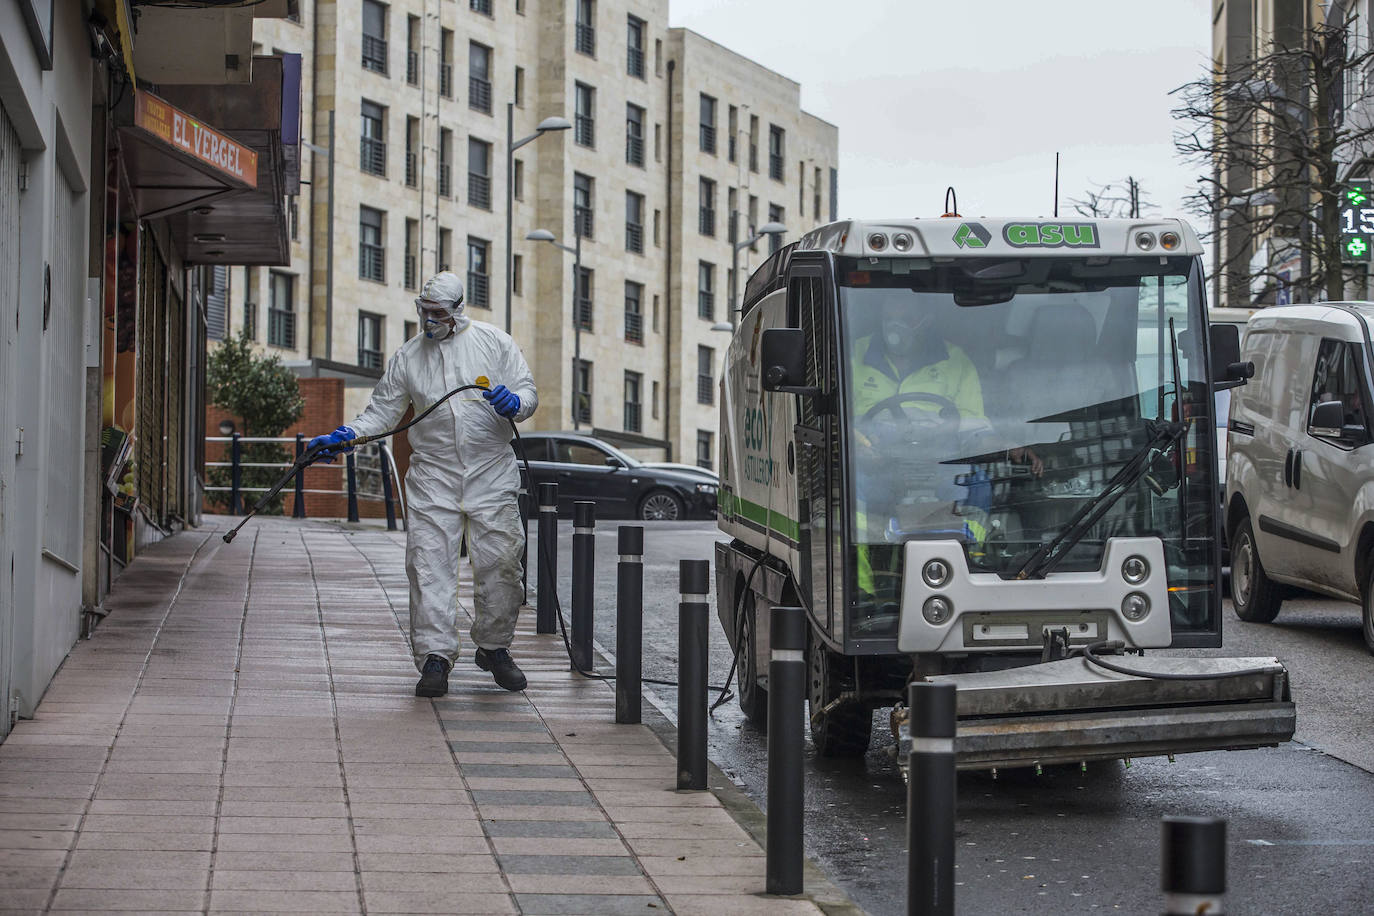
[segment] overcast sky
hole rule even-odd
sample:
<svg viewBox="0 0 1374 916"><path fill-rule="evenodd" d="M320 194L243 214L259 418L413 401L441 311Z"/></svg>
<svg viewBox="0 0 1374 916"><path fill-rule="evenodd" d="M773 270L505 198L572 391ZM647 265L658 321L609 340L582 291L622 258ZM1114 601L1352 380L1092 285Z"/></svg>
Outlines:
<svg viewBox="0 0 1374 916"><path fill-rule="evenodd" d="M1182 216L1181 201L1194 185L1194 172L1173 153L1170 90L1203 74L1210 54L1210 0L1156 0L1150 4L1117 0L983 0L974 4L955 0L670 0L670 25L688 27L801 83L802 107L840 128L840 217L932 216L941 213L946 185L956 186L961 213L972 216L1049 215L1052 209L1054 154L1061 151L1060 214L1073 212L1067 201L1096 185L1135 175L1160 214Z"/></svg>

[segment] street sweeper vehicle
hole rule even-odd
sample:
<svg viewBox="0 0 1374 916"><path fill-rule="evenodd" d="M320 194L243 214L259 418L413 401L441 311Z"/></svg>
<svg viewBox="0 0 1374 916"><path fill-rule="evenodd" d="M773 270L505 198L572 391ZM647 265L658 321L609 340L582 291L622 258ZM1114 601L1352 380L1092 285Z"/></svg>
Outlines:
<svg viewBox="0 0 1374 916"><path fill-rule="evenodd" d="M1240 362L1235 328L1208 328L1199 239L1181 220L971 219L955 218L836 222L817 228L764 262L747 284L721 383L719 526L728 537L715 547L719 618L736 654L741 708L753 720L766 717L769 609L802 606L809 621L809 714L814 744L822 756L862 755L869 746L874 709L893 707L892 730L901 738L905 685L914 678L958 685L957 761L961 768L996 768L1275 745L1292 737L1296 720L1286 670L1276 659L1166 655L1155 651L1222 645L1214 393L1246 383L1254 368Z"/></svg>

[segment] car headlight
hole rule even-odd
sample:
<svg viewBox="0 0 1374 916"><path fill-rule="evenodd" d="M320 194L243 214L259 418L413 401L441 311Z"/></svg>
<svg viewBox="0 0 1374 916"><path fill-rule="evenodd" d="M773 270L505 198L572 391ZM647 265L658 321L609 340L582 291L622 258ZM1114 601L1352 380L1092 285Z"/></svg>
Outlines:
<svg viewBox="0 0 1374 916"><path fill-rule="evenodd" d="M1144 594L1137 591L1126 596L1123 600L1121 608L1123 616L1131 622L1138 622L1144 619L1150 612L1150 599Z"/></svg>
<svg viewBox="0 0 1374 916"><path fill-rule="evenodd" d="M703 494L712 495L716 494L718 488L716 485L699 483L695 485L696 492Z"/></svg>

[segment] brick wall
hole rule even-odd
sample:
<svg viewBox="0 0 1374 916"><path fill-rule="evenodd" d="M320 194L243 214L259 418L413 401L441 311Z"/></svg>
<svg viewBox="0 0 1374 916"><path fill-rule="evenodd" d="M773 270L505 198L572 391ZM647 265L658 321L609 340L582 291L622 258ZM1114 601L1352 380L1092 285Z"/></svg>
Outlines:
<svg viewBox="0 0 1374 916"><path fill-rule="evenodd" d="M308 439L329 432L351 419L343 417L344 385L341 378L299 378L298 387L305 401L305 409L300 419L281 434L287 438L302 433ZM337 460L334 465L318 464L306 470L303 487L307 490L346 490L346 477L343 460ZM345 495L306 493L304 497L307 517L342 518L347 517L347 500ZM219 436L219 423L225 419L232 419L237 429L242 430L243 423L216 405L206 405L206 435ZM402 433L391 444L398 471L403 480L407 469L410 449ZM365 518L385 518L385 505L380 501L359 499L359 516ZM206 461L228 460L230 450L227 443L206 443ZM290 515L294 507L294 486L289 484L283 491L285 513ZM249 503L255 494L244 494L244 501Z"/></svg>

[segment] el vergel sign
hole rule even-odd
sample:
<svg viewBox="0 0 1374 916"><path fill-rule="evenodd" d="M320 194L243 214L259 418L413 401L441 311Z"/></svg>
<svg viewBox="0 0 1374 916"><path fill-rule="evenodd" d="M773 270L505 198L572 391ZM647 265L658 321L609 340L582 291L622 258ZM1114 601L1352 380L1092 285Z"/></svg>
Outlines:
<svg viewBox="0 0 1374 916"><path fill-rule="evenodd" d="M183 152L252 188L256 188L257 166L257 153L223 135L161 99L147 92L137 91L135 97L135 125Z"/></svg>

